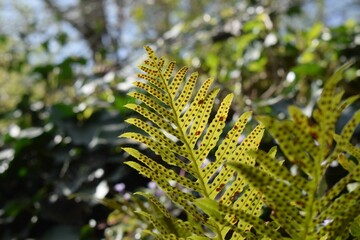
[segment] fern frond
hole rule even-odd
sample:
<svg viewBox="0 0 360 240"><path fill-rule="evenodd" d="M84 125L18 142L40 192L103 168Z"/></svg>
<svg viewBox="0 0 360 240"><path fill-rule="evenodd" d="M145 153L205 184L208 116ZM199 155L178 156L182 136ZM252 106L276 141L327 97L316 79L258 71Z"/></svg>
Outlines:
<svg viewBox="0 0 360 240"><path fill-rule="evenodd" d="M157 57L151 48L145 47L148 57L139 68L144 72L137 76L143 80L133 84L142 92L132 92L128 94L144 104L127 104L126 106L140 114L142 118L131 118L126 121L138 128L139 132L126 132L121 137L129 138L147 146L153 153L160 157L150 156L130 147L122 148L138 161L125 162L130 166L159 185L172 201L182 207L189 215L189 221L194 219L204 232L205 227L211 229L217 239L223 239L227 236L231 235L234 228L241 229L239 239L244 238L252 227L251 223L232 221L233 213L224 216L233 225L219 223L194 204L196 199L201 198L219 201L227 206L232 206L236 209L245 211L249 216L256 217L260 215L263 203L261 195L258 191L249 187L246 181L237 174L234 169L224 164L229 161L250 165L255 165L255 158L248 155L247 151L257 149L265 128L260 124L239 144L239 138L251 116L251 112L244 113L229 131L224 135L225 122L227 118L233 96L229 94L222 100L214 118L211 114L219 89L209 89L213 79L207 79L200 85L197 73L192 73L187 77L188 68L184 67L174 74L176 62L165 63L164 59ZM144 211L140 213L157 227L159 233L157 237L161 238L168 237L183 237L177 229L171 231L166 229L166 223ZM199 239L204 237L201 232L192 229L193 235L188 237ZM150 199L167 218L166 212L156 203ZM215 152L215 161L212 156L211 152ZM184 227L186 223L178 223Z"/></svg>
<svg viewBox="0 0 360 240"><path fill-rule="evenodd" d="M263 171L241 163L230 163L255 189L263 193L265 202L273 211L271 218L294 239L335 239L335 237L348 237L351 224L359 214L360 206L360 186L350 192L343 193L349 184L360 179L360 165L350 161L344 154L349 154L359 161L360 149L350 144L350 140L360 121L360 111L357 111L344 127L339 134L335 134L335 126L342 111L358 98L358 95L342 101L343 91L336 92L336 84L341 80L344 70L348 67L347 63L339 69L329 80L325 85L322 94L312 115L313 119L308 117L298 108L293 106L288 109L292 120L280 121L270 117L262 116L257 118L276 140L284 155L292 164L297 173L292 173L286 168L282 167L264 151L253 151L248 154L256 159ZM332 161L337 161L343 164L349 173L332 187L326 191L319 191L324 180L325 172Z"/></svg>

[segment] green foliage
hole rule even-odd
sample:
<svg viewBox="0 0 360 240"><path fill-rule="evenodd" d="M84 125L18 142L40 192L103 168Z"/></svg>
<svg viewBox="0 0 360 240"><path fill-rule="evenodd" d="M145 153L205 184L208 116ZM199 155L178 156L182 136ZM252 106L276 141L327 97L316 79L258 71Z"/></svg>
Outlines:
<svg viewBox="0 0 360 240"><path fill-rule="evenodd" d="M335 134L335 127L340 115L346 107L359 98L359 95L342 101L343 91L336 91L336 84L341 80L343 72L349 65L344 65L330 78L324 88L316 107L313 111L311 117L307 117L301 110L293 106L288 109L292 120L279 121L270 117L265 116L256 118L266 127L276 140L285 156L291 163L295 174L291 173L285 168L281 168L261 150L249 154L255 157L262 168L272 172L270 176L264 171L236 163L232 164L247 181L265 195L265 203L273 210L272 219L294 239L346 239L349 235L349 229L353 221L360 215L360 187L349 189L349 185L355 181L359 181L360 171L358 148L350 144L351 137L360 121L360 111L357 111L344 127L339 134ZM349 173L332 187L323 187L326 172L333 160L341 163Z"/></svg>
<svg viewBox="0 0 360 240"><path fill-rule="evenodd" d="M267 11L260 14L247 16L246 21L242 22L238 17L248 14L235 12L230 16L243 26L239 33L216 42L198 40L195 46L190 48L184 48L182 44L169 44L160 47L168 49L168 54L178 62L185 61L185 65L192 65L197 71L205 73L216 78L221 83L223 88L234 93L234 102L242 109L246 109L247 105L258 113L271 114L285 110L284 102L290 102L294 104L305 104L312 100L312 89L319 79L324 83L341 62L348 61L353 58L358 59L358 46L355 42L355 38L360 32L359 24L350 20L341 26L333 27L327 26L323 23L315 23L299 30L298 25L279 21ZM355 73L359 66L357 61L345 75L343 83L347 94L355 94L359 86L359 81L349 81L357 78ZM205 30L209 23L217 26L216 17L208 22L199 26ZM190 36L196 35L197 29ZM269 108L274 102L279 103ZM191 29L185 29L188 34ZM282 25L289 24L286 28ZM180 52L177 56L173 53Z"/></svg>
<svg viewBox="0 0 360 240"><path fill-rule="evenodd" d="M126 121L142 130L140 133L128 132L121 135L144 144L159 156L161 160L149 157L134 148L127 148L123 149L140 162L130 161L126 163L158 184L172 201L180 206L189 214L188 222L182 223L178 230L169 228L164 224L170 221L159 222L151 215L141 212L159 231L158 238L168 239L170 236L183 237L205 236L202 229L206 227L210 229L216 234L216 238L222 239L231 232L231 227L209 219L194 204L195 200L202 197L220 202L227 206L232 205L234 209L240 209L252 203L254 207L247 209L247 215L257 216L261 213L262 200L257 191L247 187L245 182L235 174L233 169L223 165L227 160L252 165L256 162L245 153L250 150L256 150L262 137L263 127L259 125L239 144L239 138L251 116L251 112L244 113L227 133L223 135L225 124L232 98L232 94L226 96L221 103L214 118L210 120L210 114L219 89L209 90L212 79L204 81L199 90L195 91L197 82L197 72L186 78L187 67L183 67L173 76L175 62L170 62L166 68L164 59L158 58L150 48L146 47L149 57L140 68L146 74L138 74L146 82L135 82L135 86L141 88L145 93L131 92L130 96L142 101L145 105L128 104L127 107L134 110L144 117L144 120L137 118L131 118ZM251 225L244 223L239 223L240 230L236 234L242 234L250 229ZM230 215L225 217L230 221L237 221ZM210 156L212 151L215 157L212 161ZM246 192L243 196L239 196L242 192ZM220 140L222 135L224 139Z"/></svg>
<svg viewBox="0 0 360 240"><path fill-rule="evenodd" d="M35 1L8 1L0 10L0 19L5 23L0 30L0 231L0 239L101 239L105 230L107 239L139 239L140 228L152 229L166 223L167 228L178 233L177 220L199 226L160 191L152 189L141 190L156 197L173 218L168 218L147 198L120 193L112 186L122 180L130 193L144 185L147 180L121 163L127 155L118 145L131 146L162 164L160 157L125 138L117 140L116 135L125 131L144 132L123 122L130 114L124 105L135 101L126 95L129 89L134 61L142 53L141 46L149 42L180 65L187 65L204 76L213 76L225 90L219 93L209 119L211 123L218 107L217 99L223 99L227 91L234 94L232 106L228 113L224 130L216 144L220 145L241 111L252 111L273 116L284 112L288 104L304 105L310 102L310 106L316 102L319 90L338 65L352 58L359 59L359 41L360 25L355 21L347 21L347 9L354 13L360 4L347 4L340 1L335 11L318 18L315 24L308 18L313 11L306 11L316 6L310 1L284 1L279 12L278 1L201 0L196 2L175 0L149 1L86 1L80 0L67 4L57 0L46 0L41 4L34 4ZM353 170L357 164L353 155L358 157L358 129L350 143L337 132L334 138L341 153L337 159L343 167L328 167L320 185L320 192L325 192L344 174ZM346 97L359 93L359 60L345 72L343 86ZM109 210L92 201L104 188L109 190L107 197L115 196L118 204L110 205L116 209L105 224ZM194 190L195 204L200 212L217 218L222 215L214 211L207 213L207 206L214 207L219 199L203 199ZM262 219L269 221L267 205L260 219L236 211L236 215L254 225ZM341 115L337 128L344 125L359 107L359 100ZM266 134L261 143L261 149L270 149L273 144L270 135ZM351 224L350 233L358 237L358 219ZM79 197L68 199L66 195L74 192L86 197L84 203ZM356 189L357 180L348 185L342 193ZM215 161L216 146L208 154L209 162ZM236 230L236 226L221 218L220 223ZM253 123L240 134L240 139L250 132ZM163 164L183 176L185 171ZM266 234L258 226L255 234ZM153 232L148 232L143 238L151 238ZM286 160L284 166L291 168L291 162ZM269 155L274 158L275 150L270 150ZM339 18L332 17L336 12L341 13ZM212 236L208 227L203 232ZM273 220L273 229L278 229ZM323 9L325 13L331 4ZM232 229L226 238L230 238Z"/></svg>
<svg viewBox="0 0 360 240"><path fill-rule="evenodd" d="M85 111L76 111L76 104L54 104L49 110L43 106L37 109L32 108L33 104L28 99L22 101L23 115L16 119L12 119L13 123L9 128L8 132L0 137L0 203L2 213L0 217L0 239L24 239L28 237L51 239L61 233L63 238L74 239L98 239L104 234L93 227L89 226L89 220L104 221L109 211L92 203L87 204L76 199L68 199L68 195L74 193L83 194L96 197L96 192L105 183L109 192L109 185L114 183L114 179L123 179L126 175L123 167L118 168L118 162L119 151L117 147L121 142L117 137L116 132L127 126L118 122L123 120L117 112L99 108L94 108L91 115L86 115ZM48 229L41 229L46 222ZM82 232L87 228L87 232Z"/></svg>
<svg viewBox="0 0 360 240"><path fill-rule="evenodd" d="M74 94L75 67L82 63L79 58L67 58L59 64L33 65L29 63L28 52L18 50L22 48L19 42L8 36L0 36L0 97L1 101L0 116L0 239L53 239L61 234L64 239L99 239L103 234L103 230L88 223L91 219L99 224L105 221L109 210L98 204L81 202L79 198L68 200L68 195L76 192L83 195L96 197L98 190L102 188L111 193L111 185L126 178L125 166L118 168L118 159L121 151L118 145L122 143L117 137L117 132L127 128L124 120L130 112L121 105L125 100L125 94L112 88L111 84L98 80L83 82L76 90L80 93ZM81 93L86 89L92 89L91 97ZM111 99L116 103L114 107L110 106ZM98 94L100 88L105 90Z"/></svg>
<svg viewBox="0 0 360 240"><path fill-rule="evenodd" d="M257 119L261 124L257 126L239 143L239 138L251 116L251 112L245 112L227 132L225 124L232 98L232 94L225 96L217 110L215 116L210 115L219 89L210 90L211 78L199 84L196 72L186 78L187 68L183 67L174 74L175 62L165 63L165 59L157 57L151 48L145 47L149 57L139 68L145 73L138 76L144 80L133 83L143 91L128 94L143 104L128 104L127 107L137 112L143 118L131 118L126 121L137 127L140 131L123 133L121 137L132 139L150 149L155 155L150 156L132 147L122 148L135 159L125 163L158 184L170 200L182 208L188 216L184 221L171 215L162 204L150 195L143 195L152 206L151 210L143 209L137 211L149 224L145 232L153 235L159 239L277 239L289 237L293 239L347 239L350 235L357 236L359 226L358 222L360 209L360 190L358 186L360 177L359 157L360 149L350 143L351 138L360 121L360 111L356 112L337 135L336 124L342 112L360 97L355 96L342 100L344 91L338 91L337 86L349 64L343 66L326 82L321 96L310 117L306 116L301 109L294 106L289 107L290 120L280 121L268 116L258 116ZM257 149L262 138L264 127L269 131L279 145L286 162L276 160L276 149L272 148L269 152ZM342 165L349 173L333 186L327 186L325 175L334 162ZM260 218L264 208L271 208L270 223Z"/></svg>

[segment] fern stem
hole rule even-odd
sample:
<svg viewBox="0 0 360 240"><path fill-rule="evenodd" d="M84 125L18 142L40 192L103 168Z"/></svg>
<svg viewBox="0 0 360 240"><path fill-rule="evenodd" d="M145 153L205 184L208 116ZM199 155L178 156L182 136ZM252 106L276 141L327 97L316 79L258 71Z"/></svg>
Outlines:
<svg viewBox="0 0 360 240"><path fill-rule="evenodd" d="M319 166L320 166L320 159L314 159L315 164L314 179L311 180L312 183L310 187L311 187L309 193L309 199L307 203L306 213L305 222L304 226L305 226L301 239L301 240L305 239L304 240L308 239L309 235L308 234L310 233L312 229L311 223L317 211L314 209L317 196L318 189L319 183L321 179L321 170Z"/></svg>

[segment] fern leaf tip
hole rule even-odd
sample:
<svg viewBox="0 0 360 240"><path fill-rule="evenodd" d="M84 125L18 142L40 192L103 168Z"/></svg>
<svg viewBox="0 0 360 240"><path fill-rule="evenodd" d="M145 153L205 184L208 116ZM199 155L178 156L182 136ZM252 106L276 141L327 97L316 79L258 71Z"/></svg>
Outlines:
<svg viewBox="0 0 360 240"><path fill-rule="evenodd" d="M231 101L232 101L233 97L234 99L234 95L235 94L232 93L228 94L225 98L226 100Z"/></svg>

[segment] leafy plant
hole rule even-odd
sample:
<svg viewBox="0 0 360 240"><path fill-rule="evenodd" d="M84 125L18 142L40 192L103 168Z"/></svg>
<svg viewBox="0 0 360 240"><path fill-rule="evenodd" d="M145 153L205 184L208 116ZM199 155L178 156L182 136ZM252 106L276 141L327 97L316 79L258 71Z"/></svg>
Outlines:
<svg viewBox="0 0 360 240"><path fill-rule="evenodd" d="M136 82L135 85L145 91L145 93L133 92L129 94L142 102L146 105L128 104L127 107L136 111L145 119L131 118L126 121L144 131L140 133L129 132L122 135L122 137L130 138L146 145L155 153L161 157L161 159L150 158L134 148L123 148L140 162L132 161L126 163L158 184L172 201L181 206L188 214L188 221L183 221L172 219L164 208L158 207L163 218L155 218L143 211L142 212L156 227L159 231L158 237L167 239L171 236L182 237L188 237L194 235L205 237L203 227L207 227L215 233L217 238L223 238L230 232L230 228L209 218L199 209L194 204L196 199L202 197L219 201L226 205L233 205L237 209L251 203L255 204L253 209L247 209L253 216L257 216L261 213L262 200L258 192L250 188L246 188L246 194L239 196L244 190L245 184L238 176L234 175L234 170L224 165L227 159L237 162L241 161L250 165L255 163L254 159L246 155L247 151L257 149L263 134L263 126L259 125L238 145L239 138L251 114L250 112L244 113L227 133L224 139L220 142L231 102L232 94L226 96L220 105L215 116L210 120L211 111L219 89L209 90L213 79L207 79L196 93L196 86L198 73L193 73L186 79L187 66L182 68L172 78L175 62L170 62L166 68L164 59L158 58L150 48L146 47L149 57L140 68L146 73L138 75L147 82ZM243 232L250 228L246 223L241 227ZM208 156L214 150L215 160ZM172 227L167 226L172 223Z"/></svg>
<svg viewBox="0 0 360 240"><path fill-rule="evenodd" d="M288 109L292 120L280 121L266 116L258 117L259 122L263 123L276 140L287 159L292 163L293 174L280 166L263 151L253 152L249 154L256 158L261 167L270 171L270 175L260 169L250 167L240 163L232 163L242 176L265 196L265 203L273 210L272 219L293 239L348 239L350 225L360 214L360 189L357 183L360 179L360 166L358 162L360 158L360 149L350 144L351 137L360 121L360 111L357 111L344 127L339 134L335 134L335 128L339 117L345 108L358 99L359 95L351 97L343 101L341 99L344 91L336 91L336 84L341 80L343 72L349 65L344 65L329 79L315 108L311 117L307 117L299 108L292 106ZM340 163L349 173L330 188L325 185L325 175L327 170L334 161ZM353 183L356 187L351 187Z"/></svg>
<svg viewBox="0 0 360 240"><path fill-rule="evenodd" d="M359 158L359 150L348 142L360 118L358 112L339 135L334 134L336 120L347 106L358 98L353 97L341 102L343 92L333 93L337 82L339 81L346 66L339 70L327 83L313 115L310 119L294 106L289 108L293 121L278 121L269 117L258 117L260 123L241 142L239 139L251 115L251 111L243 113L230 130L225 131L226 121L232 98L232 93L224 97L214 117L210 116L219 89L210 90L212 79L204 81L197 92L198 74L194 72L186 79L187 67L183 67L174 75L175 62L169 62L165 68L165 59L157 57L150 47L145 47L149 57L139 68L144 72L138 76L144 80L133 83L143 91L128 93L143 104L127 104L127 107L139 113L143 118L131 118L126 121L137 127L140 131L123 133L121 137L132 139L149 148L155 155L150 155L131 147L122 148L136 159L125 163L158 184L163 190L170 200L180 206L187 214L185 220L175 217L155 198L150 195L142 194L152 205L151 211L143 208L136 211L151 223L145 232L160 239L265 239L278 239L284 237L290 237L294 239L332 239L341 230L342 236L348 236L350 224L358 216L360 192L358 187L338 197L347 185L360 178L360 169L348 155ZM276 149L272 148L269 152L256 151L264 133L264 125L273 134L285 156L297 171L290 171L275 160ZM338 159L351 172L328 191L324 186L324 175L331 162ZM264 206L272 208L271 223L267 223L259 217ZM337 141L335 150L333 138Z"/></svg>
<svg viewBox="0 0 360 240"><path fill-rule="evenodd" d="M19 104L18 110L4 112L12 123L4 134L0 134L0 213L0 239L53 239L59 235L65 239L99 239L103 234L102 229L98 227L107 217L109 210L98 204L91 202L80 202L79 198L73 199L67 199L71 193L96 197L96 193L105 194L99 190L111 191L111 186L119 180L125 181L129 174L125 172L125 166L118 168L119 151L116 147L121 144L116 133L126 127L122 120L128 113L105 108L99 104L88 106L83 110L78 110L76 103L65 104L59 103L47 107L41 102L33 102L29 96L25 95ZM97 222L97 226L92 226L88 223L92 218ZM22 111L22 114L16 115L12 111ZM91 115L87 113L91 110Z"/></svg>

